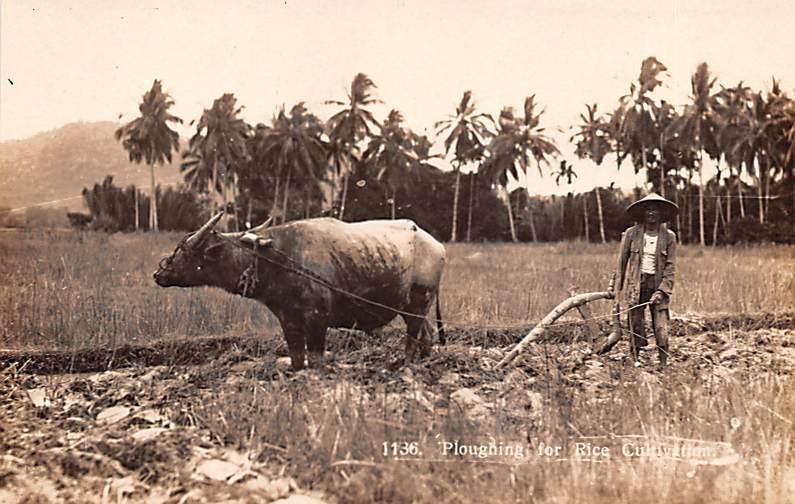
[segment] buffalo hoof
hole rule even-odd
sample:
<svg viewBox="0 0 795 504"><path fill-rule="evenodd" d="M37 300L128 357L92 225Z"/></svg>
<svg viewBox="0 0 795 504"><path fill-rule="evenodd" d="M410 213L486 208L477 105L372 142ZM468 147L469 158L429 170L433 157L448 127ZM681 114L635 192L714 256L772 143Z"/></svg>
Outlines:
<svg viewBox="0 0 795 504"><path fill-rule="evenodd" d="M276 369L282 372L285 372L291 369L291 361L290 357L281 357L276 359L275 365Z"/></svg>
<svg viewBox="0 0 795 504"><path fill-rule="evenodd" d="M308 367L315 369L324 369L326 364L323 352L313 352L309 351L308 354Z"/></svg>

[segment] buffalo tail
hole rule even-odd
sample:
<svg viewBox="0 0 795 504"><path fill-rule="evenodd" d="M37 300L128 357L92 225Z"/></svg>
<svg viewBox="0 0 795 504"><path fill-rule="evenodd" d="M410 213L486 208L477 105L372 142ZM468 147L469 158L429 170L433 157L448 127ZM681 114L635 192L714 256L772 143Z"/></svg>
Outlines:
<svg viewBox="0 0 795 504"><path fill-rule="evenodd" d="M437 292L436 309L437 329L439 337L439 341L441 345L446 345L446 337L443 324L441 315L440 302L440 296Z"/></svg>

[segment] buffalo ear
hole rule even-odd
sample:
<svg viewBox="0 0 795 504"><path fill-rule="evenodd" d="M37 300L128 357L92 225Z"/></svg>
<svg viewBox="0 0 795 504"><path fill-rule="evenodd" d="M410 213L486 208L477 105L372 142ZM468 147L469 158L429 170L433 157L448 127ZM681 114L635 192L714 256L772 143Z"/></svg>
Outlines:
<svg viewBox="0 0 795 504"><path fill-rule="evenodd" d="M213 262L217 262L220 258L224 247L224 243L219 242L208 245L203 252L203 256L205 260Z"/></svg>

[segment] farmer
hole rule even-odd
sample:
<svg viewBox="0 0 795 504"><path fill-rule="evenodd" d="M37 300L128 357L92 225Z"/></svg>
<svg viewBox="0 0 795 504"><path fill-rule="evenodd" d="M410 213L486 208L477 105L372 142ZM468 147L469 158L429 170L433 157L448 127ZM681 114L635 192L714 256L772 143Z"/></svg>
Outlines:
<svg viewBox="0 0 795 504"><path fill-rule="evenodd" d="M633 360L637 366L639 348L644 347L648 344L644 324L645 312L647 305L651 312L653 329L659 354L659 361L663 367L666 363L668 355L669 304L674 284L674 264L676 237L674 233L668 229L665 223L678 213L678 205L652 192L647 196L629 205L626 211L637 223L622 234L616 281L618 292L617 302L621 309L631 308L628 318L630 337L630 344Z"/></svg>

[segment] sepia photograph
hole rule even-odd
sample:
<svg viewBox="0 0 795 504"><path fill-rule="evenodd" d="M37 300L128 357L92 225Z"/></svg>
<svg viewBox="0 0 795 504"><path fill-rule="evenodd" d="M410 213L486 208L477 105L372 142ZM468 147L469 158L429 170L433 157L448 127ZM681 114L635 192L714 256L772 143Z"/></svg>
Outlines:
<svg viewBox="0 0 795 504"><path fill-rule="evenodd" d="M169 0L0 0L0 503L162 503L395 504L545 503L791 503L795 501L795 15L789 1L577 0Z"/></svg>

